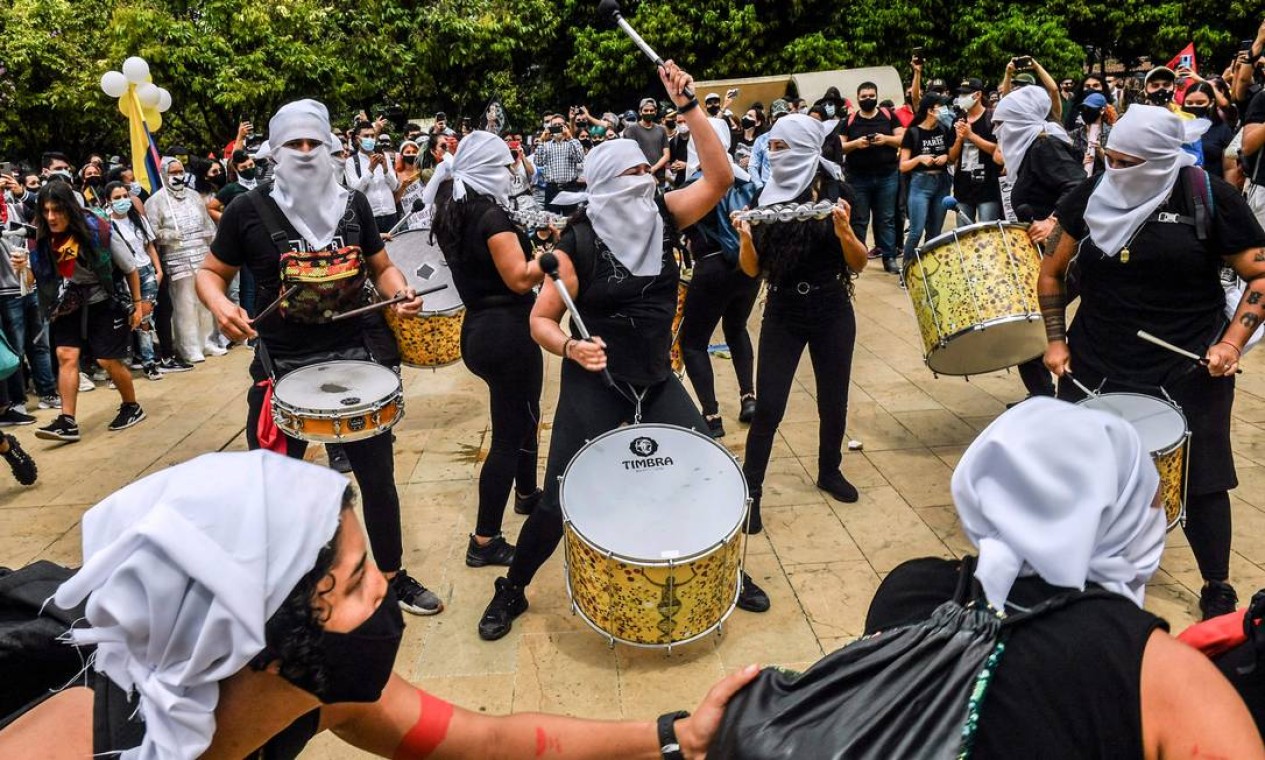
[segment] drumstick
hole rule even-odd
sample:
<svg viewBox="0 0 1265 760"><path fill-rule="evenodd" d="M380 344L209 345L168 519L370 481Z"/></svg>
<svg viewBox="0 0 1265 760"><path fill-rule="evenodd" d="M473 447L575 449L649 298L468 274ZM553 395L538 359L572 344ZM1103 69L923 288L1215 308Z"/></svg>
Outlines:
<svg viewBox="0 0 1265 760"><path fill-rule="evenodd" d="M390 299L338 314L330 318L331 323L368 313L402 302L410 300L414 297L419 297L431 294L446 289L448 285L442 284L437 286L416 292L415 296L410 296L406 293L402 293Z"/></svg>
<svg viewBox="0 0 1265 760"><path fill-rule="evenodd" d="M1088 397L1092 398L1097 396L1098 394L1088 388L1073 377L1071 371L1065 371L1063 376L1069 380Z"/></svg>
<svg viewBox="0 0 1265 760"><path fill-rule="evenodd" d="M269 315L279 307L283 301L294 295L300 289L300 285L294 285L281 294L277 299L262 310L256 316L249 320L249 324L256 324Z"/></svg>
<svg viewBox="0 0 1265 760"><path fill-rule="evenodd" d="M598 11L599 16L608 17L623 31L628 35L637 47L659 67L665 67L665 62L631 26L622 16L619 0L600 0ZM693 101L695 96L692 88L685 88L682 94Z"/></svg>
<svg viewBox="0 0 1265 760"><path fill-rule="evenodd" d="M558 259L551 253L544 253L538 260L539 266L553 282L559 294L570 313L573 321L580 333L583 340L591 342L591 337L565 285L560 279ZM614 381L608 369L603 368L602 373L605 384L609 387L614 387Z"/></svg>
<svg viewBox="0 0 1265 760"><path fill-rule="evenodd" d="M1209 365L1207 359L1168 342L1144 330L1139 330L1136 336L1179 355L1186 357L1201 365L1205 366ZM1236 374L1242 374L1242 369L1236 369Z"/></svg>

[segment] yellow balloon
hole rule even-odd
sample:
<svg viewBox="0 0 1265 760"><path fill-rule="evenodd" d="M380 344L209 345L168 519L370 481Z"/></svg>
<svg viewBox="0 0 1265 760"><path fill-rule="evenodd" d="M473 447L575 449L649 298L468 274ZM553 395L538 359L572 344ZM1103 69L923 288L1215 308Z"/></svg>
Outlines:
<svg viewBox="0 0 1265 760"><path fill-rule="evenodd" d="M150 132L156 132L162 127L162 114L155 108L145 108L143 112L145 120Z"/></svg>

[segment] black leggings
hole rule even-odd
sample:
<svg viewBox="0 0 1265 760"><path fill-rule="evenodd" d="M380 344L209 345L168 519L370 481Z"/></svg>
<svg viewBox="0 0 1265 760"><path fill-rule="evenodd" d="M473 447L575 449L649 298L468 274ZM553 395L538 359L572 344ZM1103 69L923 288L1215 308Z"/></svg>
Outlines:
<svg viewBox="0 0 1265 760"><path fill-rule="evenodd" d="M537 460L541 394L543 382L543 362L540 349L531 338L529 326L530 303L525 307L497 307L467 312L462 331L462 355L467 368L486 383L489 387L492 434L491 445L480 475L476 535L493 538L500 533L508 494L512 486L522 495L531 494L537 487Z"/></svg>
<svg viewBox="0 0 1265 760"><path fill-rule="evenodd" d="M679 337L684 364L705 416L717 415L719 411L715 390L714 376L707 347L718 323L722 326L739 384L740 394L744 396L753 393L754 352L747 328L747 323L759 292L761 280L747 276L739 268L731 268L720 253L696 260L686 297Z"/></svg>
<svg viewBox="0 0 1265 760"><path fill-rule="evenodd" d="M155 312L154 324L158 339L158 345L154 348L156 356L160 359L167 359L173 357L173 334L172 329L173 307L169 287L169 278L164 276L159 286Z"/></svg>
<svg viewBox="0 0 1265 760"><path fill-rule="evenodd" d="M574 456L589 440L634 420L636 406L628 383L618 383L622 391L605 386L599 374L589 372L567 360L562 367L558 404L555 414L545 476L544 496L520 532L514 561L508 572L509 580L516 586L525 587L556 549L563 535L559 479ZM666 380L647 389L642 401L642 422L672 424L704 432L708 427L677 377L670 375Z"/></svg>
<svg viewBox="0 0 1265 760"><path fill-rule="evenodd" d="M761 327L757 379L757 410L748 433L743 469L752 498L760 497L775 435L784 415L794 376L803 352L807 346L815 377L819 420L818 472L820 477L838 471L842 461L842 445L845 432L850 375L856 335L855 313L842 284L828 290L802 295L794 293L770 293Z"/></svg>
<svg viewBox="0 0 1265 760"><path fill-rule="evenodd" d="M1229 566L1232 537L1231 503L1228 492L1222 491L1199 495L1189 495L1187 499L1187 519L1184 531L1190 544L1202 577L1206 581L1226 581L1229 577Z"/></svg>
<svg viewBox="0 0 1265 760"><path fill-rule="evenodd" d="M392 435L387 433L363 440L341 444L348 458L361 493L365 525L373 554L378 566L383 572L392 573L401 569L402 557L402 544L399 496L395 485ZM260 448L257 433L266 389L256 384L248 392L248 413L246 427L248 448L252 450ZM286 436L286 456L301 459L306 451L307 442Z"/></svg>

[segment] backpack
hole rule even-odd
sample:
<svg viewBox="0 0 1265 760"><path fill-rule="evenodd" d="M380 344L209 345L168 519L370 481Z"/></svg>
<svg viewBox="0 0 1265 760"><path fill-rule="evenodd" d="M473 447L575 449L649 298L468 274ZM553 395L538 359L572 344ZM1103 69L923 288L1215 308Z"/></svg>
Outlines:
<svg viewBox="0 0 1265 760"><path fill-rule="evenodd" d="M5 687L0 690L0 729L64 686L85 668L81 657L89 654L58 639L83 616L85 603L72 610L64 610L46 602L63 582L73 576L73 570L42 560L16 570L0 567L0 672L5 673Z"/></svg>
<svg viewBox="0 0 1265 760"><path fill-rule="evenodd" d="M1265 736L1265 666L1265 628L1261 625L1265 614L1265 590L1256 591L1247 608L1196 624L1182 632L1177 638L1206 655L1237 690L1250 711L1259 731Z"/></svg>
<svg viewBox="0 0 1265 760"><path fill-rule="evenodd" d="M109 222L86 210L82 210L88 231L88 246L81 246L79 261L96 276L102 288L108 293L114 293L115 269L110 251L111 239L111 228ZM36 289L41 308L46 317L55 311L63 300L73 299L77 288L64 288L51 247L51 240L40 240L31 253L30 260L31 268L36 280Z"/></svg>

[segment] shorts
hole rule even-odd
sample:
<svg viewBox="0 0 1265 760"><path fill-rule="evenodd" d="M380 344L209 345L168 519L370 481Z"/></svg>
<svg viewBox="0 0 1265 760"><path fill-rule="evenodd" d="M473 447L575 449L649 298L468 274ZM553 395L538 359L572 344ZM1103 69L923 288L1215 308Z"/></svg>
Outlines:
<svg viewBox="0 0 1265 760"><path fill-rule="evenodd" d="M83 307L76 311L56 318L50 324L50 334L54 348L68 347L87 351L96 359L124 359L128 356L131 331L127 314L109 299Z"/></svg>

